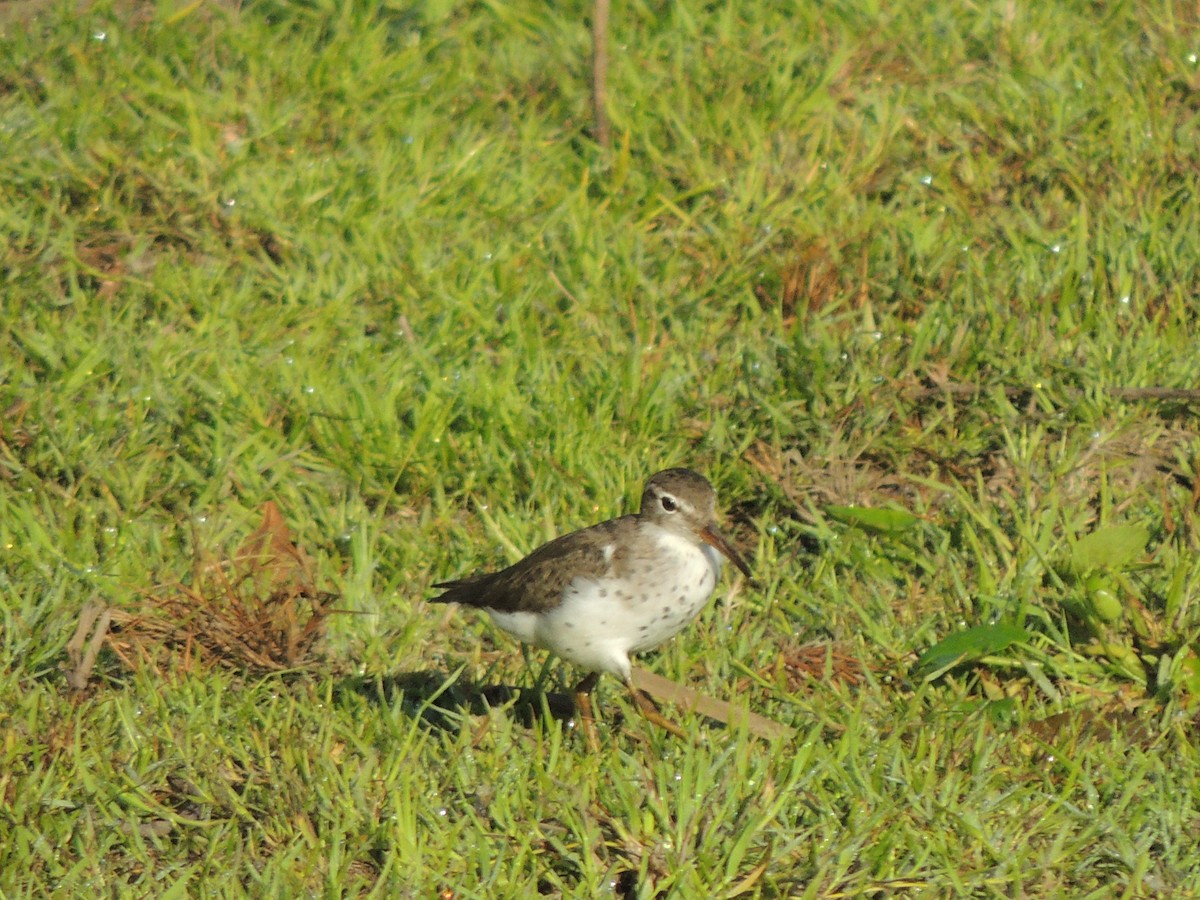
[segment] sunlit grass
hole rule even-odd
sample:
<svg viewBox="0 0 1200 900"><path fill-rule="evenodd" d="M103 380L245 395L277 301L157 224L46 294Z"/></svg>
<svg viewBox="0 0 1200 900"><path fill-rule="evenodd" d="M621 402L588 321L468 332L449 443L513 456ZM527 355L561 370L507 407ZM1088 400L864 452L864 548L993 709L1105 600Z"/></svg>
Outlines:
<svg viewBox="0 0 1200 900"><path fill-rule="evenodd" d="M1200 891L1194 856L1200 797L1195 741L1200 688L1195 400L1123 397L1114 387L1200 387L1196 310L1200 228L1195 10L1181 5L948 5L613 8L609 79L613 148L590 139L588 6L270 3L246 6L24 6L0 25L0 614L0 893L6 896L148 895L615 896L1177 896ZM795 727L796 740L767 742L688 716L689 743L646 728L614 682L600 682L604 751L596 757L553 709L578 672L519 649L480 617L425 605L429 584L508 561L554 535L631 509L649 472L679 463L704 471L717 486L731 537L753 557L760 590L730 580L693 626L642 664ZM129 609L252 531L272 500L336 605L320 666L270 678L194 665L132 671L103 653L84 696L66 688L66 647L89 600ZM990 623L1021 626L1030 637L928 678L912 664L947 635ZM1072 567L1072 549L1086 534L1137 524L1146 540L1127 558ZM836 507L906 510L879 520Z"/></svg>

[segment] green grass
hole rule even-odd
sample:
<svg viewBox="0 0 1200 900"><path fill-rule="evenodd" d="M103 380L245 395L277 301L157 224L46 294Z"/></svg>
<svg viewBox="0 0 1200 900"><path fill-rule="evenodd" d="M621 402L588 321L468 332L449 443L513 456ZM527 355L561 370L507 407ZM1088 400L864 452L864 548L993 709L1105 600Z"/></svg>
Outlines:
<svg viewBox="0 0 1200 900"><path fill-rule="evenodd" d="M590 139L588 4L327 4L18 6L0 29L0 895L21 896L730 896L1183 896L1200 894L1194 839L1200 824L1200 572L1195 401L1130 398L1114 388L1200 388L1200 22L1188 4L617 4L610 21L612 150ZM731 537L752 556L761 590L728 581L694 626L641 664L796 727L797 738L769 743L689 716L690 743L642 726L616 683L601 682L602 755L548 710L577 672L520 650L479 616L427 605L430 583L506 562L551 536L631 509L649 472L680 463L706 472L718 487ZM230 550L257 525L264 502L275 501L337 607L320 665L282 677L179 665L133 671L106 651L83 695L66 686L66 646L89 599L131 610L160 585L190 581L195 557ZM796 662L813 642L862 667L800 678ZM516 686L532 701L485 707L483 688Z"/></svg>

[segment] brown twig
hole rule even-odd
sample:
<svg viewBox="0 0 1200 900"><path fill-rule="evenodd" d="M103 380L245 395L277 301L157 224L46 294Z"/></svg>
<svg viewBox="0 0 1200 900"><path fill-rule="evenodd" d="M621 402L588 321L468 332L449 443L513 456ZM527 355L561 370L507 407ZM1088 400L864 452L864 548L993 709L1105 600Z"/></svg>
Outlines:
<svg viewBox="0 0 1200 900"><path fill-rule="evenodd" d="M634 686L658 699L672 703L686 710L698 712L708 717L727 724L744 723L749 731L759 737L770 738L796 735L792 728L752 712L747 709L710 697L690 688L635 666L632 671L632 681Z"/></svg>
<svg viewBox="0 0 1200 900"><path fill-rule="evenodd" d="M606 89L608 62L607 55L607 37L609 13L609 0L595 0L592 25L593 47L592 72L593 106L596 140L606 150L610 145L610 128L606 110Z"/></svg>
<svg viewBox="0 0 1200 900"><path fill-rule="evenodd" d="M1150 400L1173 401L1188 403L1200 402L1200 389L1190 389L1159 387L1103 387L1102 391L1111 397L1124 400ZM906 390L906 394L917 399L926 399L943 395L972 397L991 389L979 385L954 382L945 382ZM1007 398L1020 397L1048 386L1039 384L1026 387L1005 386L1000 389ZM1085 393L1077 388L1066 388L1064 392L1073 397L1081 397Z"/></svg>
<svg viewBox="0 0 1200 900"><path fill-rule="evenodd" d="M76 631L66 647L69 666L66 673L67 682L72 689L82 692L87 686L99 651L107 635L112 619L112 610L101 602L89 601L82 612Z"/></svg>

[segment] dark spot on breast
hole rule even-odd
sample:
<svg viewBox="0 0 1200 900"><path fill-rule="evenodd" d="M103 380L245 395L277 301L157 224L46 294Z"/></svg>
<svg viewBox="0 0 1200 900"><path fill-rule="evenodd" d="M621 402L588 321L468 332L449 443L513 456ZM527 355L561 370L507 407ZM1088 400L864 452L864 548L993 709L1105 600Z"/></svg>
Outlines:
<svg viewBox="0 0 1200 900"><path fill-rule="evenodd" d="M686 604L686 596L682 593L677 599L677 603L682 606Z"/></svg>
<svg viewBox="0 0 1200 900"><path fill-rule="evenodd" d="M662 612L665 618L671 611L671 607L668 605L664 605L662 608Z"/></svg>
<svg viewBox="0 0 1200 900"><path fill-rule="evenodd" d="M608 594L608 590L605 588L600 588L598 591L598 596L601 598L607 598Z"/></svg>
<svg viewBox="0 0 1200 900"><path fill-rule="evenodd" d="M640 626L639 631L644 633L649 631L649 625L644 625Z"/></svg>

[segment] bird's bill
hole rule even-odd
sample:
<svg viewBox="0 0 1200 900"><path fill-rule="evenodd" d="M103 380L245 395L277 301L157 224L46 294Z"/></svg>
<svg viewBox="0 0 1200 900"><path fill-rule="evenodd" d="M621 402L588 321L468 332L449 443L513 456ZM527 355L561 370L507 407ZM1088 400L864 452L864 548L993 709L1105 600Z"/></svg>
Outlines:
<svg viewBox="0 0 1200 900"><path fill-rule="evenodd" d="M733 563L746 577L752 581L753 577L747 564L737 552L717 529L715 525L709 525L700 531L700 536L703 541L717 549Z"/></svg>

